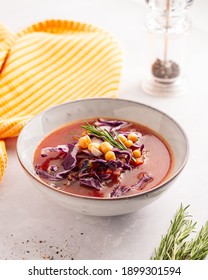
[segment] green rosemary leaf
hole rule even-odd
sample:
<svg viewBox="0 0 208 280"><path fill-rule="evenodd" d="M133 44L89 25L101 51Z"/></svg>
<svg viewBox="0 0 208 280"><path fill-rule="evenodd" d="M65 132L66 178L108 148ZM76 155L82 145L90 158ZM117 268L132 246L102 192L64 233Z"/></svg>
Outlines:
<svg viewBox="0 0 208 280"><path fill-rule="evenodd" d="M94 126L89 124L87 121L85 121L86 125L83 125L82 128L83 128L91 134L95 136L101 137L104 140L110 143L112 146L121 150L128 150L128 149L123 142L119 139L118 134L115 130L114 132L116 139L114 137L110 132L105 129L103 129L100 127L98 127L98 128ZM132 159L135 163L136 161L136 159L132 156L131 160Z"/></svg>
<svg viewBox="0 0 208 280"><path fill-rule="evenodd" d="M198 233L196 237L191 239L187 240L195 231L196 222L193 222L190 217L192 217L188 214L187 210L189 206L184 207L181 205L174 218L170 225L166 235L162 237L158 249L154 251L154 256L149 259L160 260L201 260L205 258L208 254L208 221L205 224Z"/></svg>
<svg viewBox="0 0 208 280"><path fill-rule="evenodd" d="M114 132L117 140L120 144L123 149L128 149L118 136L118 133L116 131Z"/></svg>
<svg viewBox="0 0 208 280"><path fill-rule="evenodd" d="M188 242L187 243L184 249L183 253L184 259L195 260L202 260L207 256L208 252L208 222L205 223L205 224L200 230L195 238Z"/></svg>
<svg viewBox="0 0 208 280"><path fill-rule="evenodd" d="M128 149L121 141L117 141L118 138L117 136L117 139L114 139L113 135L110 132L99 127L99 128L94 127L96 126L91 125L87 122L85 120L86 125L83 125L82 128L83 128L89 132L91 134L95 136L101 137L103 139L108 142L114 147L118 148L122 150L126 150Z"/></svg>

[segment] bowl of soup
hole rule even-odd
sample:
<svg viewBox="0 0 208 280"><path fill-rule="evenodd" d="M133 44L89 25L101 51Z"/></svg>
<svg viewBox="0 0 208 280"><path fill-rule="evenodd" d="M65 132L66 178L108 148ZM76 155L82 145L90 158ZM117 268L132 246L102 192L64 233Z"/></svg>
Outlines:
<svg viewBox="0 0 208 280"><path fill-rule="evenodd" d="M107 216L120 215L136 211L160 197L165 191L174 186L174 182L185 166L188 160L189 148L187 136L181 126L169 116L157 109L135 101L121 99L103 98L95 98L72 101L52 107L36 116L25 125L18 138L17 145L17 153L19 161L34 185L56 202L72 211L88 215Z"/></svg>

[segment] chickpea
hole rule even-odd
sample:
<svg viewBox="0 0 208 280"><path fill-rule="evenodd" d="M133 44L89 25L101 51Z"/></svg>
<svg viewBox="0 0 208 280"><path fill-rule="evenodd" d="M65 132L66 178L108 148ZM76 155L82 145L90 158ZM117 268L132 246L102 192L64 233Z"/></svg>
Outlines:
<svg viewBox="0 0 208 280"><path fill-rule="evenodd" d="M133 151L133 156L136 158L140 158L141 156L141 151L138 149L137 149Z"/></svg>
<svg viewBox="0 0 208 280"><path fill-rule="evenodd" d="M86 136L81 137L78 142L79 147L83 148L84 149L88 148L88 146L91 142L91 140L89 136L88 135L84 135Z"/></svg>
<svg viewBox="0 0 208 280"><path fill-rule="evenodd" d="M126 140L128 141L124 142L125 146L128 148L132 146L133 144L132 140Z"/></svg>
<svg viewBox="0 0 208 280"><path fill-rule="evenodd" d="M111 151L108 151L105 155L105 157L106 161L115 160L116 158L115 153Z"/></svg>
<svg viewBox="0 0 208 280"><path fill-rule="evenodd" d="M109 151L111 151L113 147L110 143L105 141L106 142L101 143L99 148L101 152L105 154L106 153Z"/></svg>
<svg viewBox="0 0 208 280"><path fill-rule="evenodd" d="M124 144L127 140L127 138L122 134L118 134L118 136L119 140L121 140Z"/></svg>
<svg viewBox="0 0 208 280"><path fill-rule="evenodd" d="M131 140L134 144L138 139L137 135L135 133L131 132L132 133L128 134L128 138L127 136L128 140Z"/></svg>

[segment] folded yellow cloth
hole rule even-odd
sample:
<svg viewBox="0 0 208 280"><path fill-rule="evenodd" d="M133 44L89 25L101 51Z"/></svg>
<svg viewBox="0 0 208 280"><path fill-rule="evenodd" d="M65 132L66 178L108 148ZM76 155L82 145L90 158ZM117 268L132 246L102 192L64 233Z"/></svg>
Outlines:
<svg viewBox="0 0 208 280"><path fill-rule="evenodd" d="M32 116L53 105L80 98L99 97L103 96L116 97L118 90L120 80L122 59L121 50L117 42L112 35L105 31L92 25L72 21L60 20L47 20L33 25L22 31L17 34L12 33L4 26L0 24L0 181L2 178L7 162L6 151L4 141L5 138L17 136L25 124Z"/></svg>

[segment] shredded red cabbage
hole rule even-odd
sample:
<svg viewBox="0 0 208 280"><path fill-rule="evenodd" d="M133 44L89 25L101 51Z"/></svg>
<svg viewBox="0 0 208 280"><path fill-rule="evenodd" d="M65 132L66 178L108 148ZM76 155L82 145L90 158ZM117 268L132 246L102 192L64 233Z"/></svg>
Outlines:
<svg viewBox="0 0 208 280"><path fill-rule="evenodd" d="M122 186L118 186L111 192L110 197L118 197L122 196L126 193L132 189L129 187Z"/></svg>
<svg viewBox="0 0 208 280"><path fill-rule="evenodd" d="M143 143L140 147L140 149L141 155L144 149L144 145Z"/></svg>
<svg viewBox="0 0 208 280"><path fill-rule="evenodd" d="M78 147L72 144L69 144L68 147L68 151L67 155L64 160L63 163L63 165L64 169L69 171L73 169L76 165L77 160L76 158L77 152L78 154L79 149Z"/></svg>
<svg viewBox="0 0 208 280"><path fill-rule="evenodd" d="M37 166L35 166L35 171L37 175L41 177L50 181L59 181L63 179L63 177L58 178L55 176L48 173L48 172L41 169Z"/></svg>
<svg viewBox="0 0 208 280"><path fill-rule="evenodd" d="M98 190L100 190L102 187L102 185L99 180L92 177L90 178L80 178L80 184L90 187L94 188Z"/></svg>
<svg viewBox="0 0 208 280"><path fill-rule="evenodd" d="M139 181L134 185L132 187L133 189L137 189L137 190L142 188L144 183L146 183L152 180L153 179L151 175L146 172L142 172L140 175Z"/></svg>
<svg viewBox="0 0 208 280"><path fill-rule="evenodd" d="M69 152L69 147L66 145L59 145L55 147L48 147L41 149L41 156L44 157L48 156L50 152L59 152L61 151L67 153Z"/></svg>
<svg viewBox="0 0 208 280"><path fill-rule="evenodd" d="M115 120L110 121L112 120L106 120L102 118L98 118L98 121L95 122L95 126L98 126L102 128L102 127L107 130L110 131L114 130L118 130L127 125L128 123L128 122L117 120L113 121Z"/></svg>
<svg viewBox="0 0 208 280"><path fill-rule="evenodd" d="M114 151L114 152L119 159L119 156L123 156L124 154L126 161L126 163L129 164L132 157L132 152L131 152L128 150L121 150L117 148L113 148L112 151Z"/></svg>
<svg viewBox="0 0 208 280"><path fill-rule="evenodd" d="M142 188L144 184L153 179L151 175L145 172L144 172L140 174L140 177L137 183L134 185L130 187L126 186L119 186L121 185L116 186L116 188L112 191L110 196L113 197L119 197L125 194L131 190L135 189L138 190Z"/></svg>
<svg viewBox="0 0 208 280"><path fill-rule="evenodd" d="M109 169L114 170L118 168L122 168L123 164L122 164L121 160L117 159L119 160L110 160L108 164L109 165Z"/></svg>
<svg viewBox="0 0 208 280"><path fill-rule="evenodd" d="M132 170L134 167L132 163L133 153L134 149L140 149L141 154L144 148L144 144L140 146L138 142L134 143L132 147L126 150L122 150L118 148L113 148L112 150L115 154L117 160L106 161L104 154L100 156L96 157L87 149L80 149L74 141L74 144L62 145L58 145L55 147L46 147L41 150L41 157L47 157L52 152L57 152L56 157L47 158L45 162L40 166L35 166L35 170L36 174L50 181L59 181L67 178L67 180L71 182L78 180L80 184L86 186L99 190L105 185L111 184L116 185L110 196L113 197L118 197L123 195L133 189L141 189L143 185L153 179L148 173L143 173L136 184L132 186L119 186L120 174L128 170ZM106 120L100 118L93 124L108 130L112 133L129 124L128 122L116 120ZM56 160L61 160L62 165L56 165ZM121 132L126 136L131 132ZM140 137L140 133L135 132Z"/></svg>

